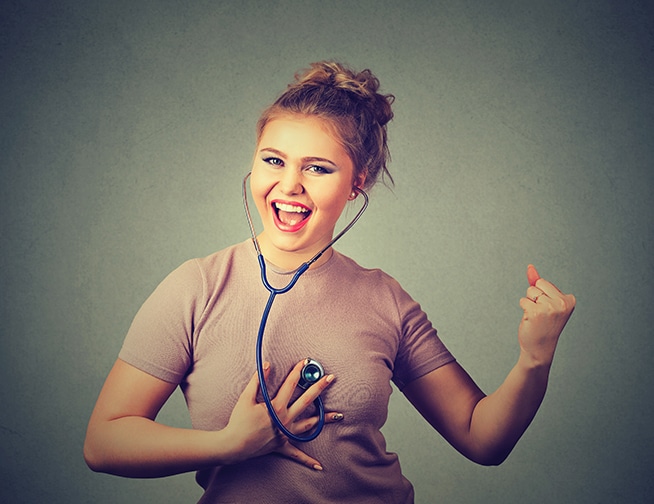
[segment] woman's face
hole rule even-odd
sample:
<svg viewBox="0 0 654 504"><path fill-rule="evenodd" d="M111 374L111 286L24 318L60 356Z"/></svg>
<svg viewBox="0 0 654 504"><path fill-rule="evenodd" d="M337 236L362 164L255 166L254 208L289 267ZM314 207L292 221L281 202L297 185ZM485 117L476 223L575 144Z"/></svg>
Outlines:
<svg viewBox="0 0 654 504"><path fill-rule="evenodd" d="M354 166L349 156L330 131L328 122L317 117L289 115L273 119L265 126L256 149L250 184L253 198L263 222L264 231L259 238L259 243L265 257L279 267L292 269L309 259L332 239L336 223L353 190Z"/></svg>

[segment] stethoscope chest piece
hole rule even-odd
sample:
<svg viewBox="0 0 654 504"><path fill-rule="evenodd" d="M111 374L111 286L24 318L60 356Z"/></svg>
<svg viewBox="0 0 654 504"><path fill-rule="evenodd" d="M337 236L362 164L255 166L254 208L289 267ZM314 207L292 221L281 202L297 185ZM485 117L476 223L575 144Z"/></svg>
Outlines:
<svg viewBox="0 0 654 504"><path fill-rule="evenodd" d="M308 389L312 385L321 379L325 375L324 370L322 366L319 362L312 359L308 358L300 373L300 379L298 383L298 386L303 389Z"/></svg>

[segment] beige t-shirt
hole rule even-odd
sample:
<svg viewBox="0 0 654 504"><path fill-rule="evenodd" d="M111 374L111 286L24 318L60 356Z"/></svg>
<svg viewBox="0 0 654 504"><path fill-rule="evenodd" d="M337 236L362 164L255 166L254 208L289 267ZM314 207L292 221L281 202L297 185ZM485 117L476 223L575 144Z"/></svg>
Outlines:
<svg viewBox="0 0 654 504"><path fill-rule="evenodd" d="M263 346L263 359L271 363L269 390L272 397L292 367L307 356L316 359L337 378L322 395L326 411L343 412L344 420L326 426L316 440L303 444L300 448L322 462L325 471L314 471L278 455L267 455L236 464L197 472L197 481L205 490L201 503L251 502L310 503L413 503L413 486L402 476L397 456L387 451L381 429L386 420L392 380L401 390L410 381L454 360L418 304L390 276L379 270L366 269L336 251L328 261L305 272L289 292L276 296L267 324ZM201 259L190 260L171 273L157 288L137 313L118 357L161 380L179 384L185 396L194 428L213 431L225 427L237 400L255 370L255 345L260 319L269 295L262 283L253 244L248 240ZM283 288L293 275L267 266L270 285Z"/></svg>

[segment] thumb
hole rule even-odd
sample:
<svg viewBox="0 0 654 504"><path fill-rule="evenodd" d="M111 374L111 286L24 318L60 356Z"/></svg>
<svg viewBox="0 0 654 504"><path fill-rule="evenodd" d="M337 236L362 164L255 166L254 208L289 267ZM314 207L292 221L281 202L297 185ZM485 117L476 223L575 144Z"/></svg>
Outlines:
<svg viewBox="0 0 654 504"><path fill-rule="evenodd" d="M535 286L536 282L540 279L540 276L535 267L531 264L529 264L527 268L527 278L530 285L531 286Z"/></svg>

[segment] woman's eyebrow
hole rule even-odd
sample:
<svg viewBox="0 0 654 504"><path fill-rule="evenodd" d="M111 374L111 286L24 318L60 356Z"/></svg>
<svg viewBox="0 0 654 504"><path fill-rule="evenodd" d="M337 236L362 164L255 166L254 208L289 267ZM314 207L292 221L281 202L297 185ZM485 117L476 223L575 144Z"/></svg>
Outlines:
<svg viewBox="0 0 654 504"><path fill-rule="evenodd" d="M339 166L334 162L329 159L315 156L308 156L302 158L302 162L320 162L327 163L335 167ZM270 153L283 158L285 158L288 156L283 152L277 149L268 147L260 148L260 152Z"/></svg>
<svg viewBox="0 0 654 504"><path fill-rule="evenodd" d="M277 155L281 157L286 157L285 153L273 148L262 148L258 150L261 152L269 152L269 153Z"/></svg>

